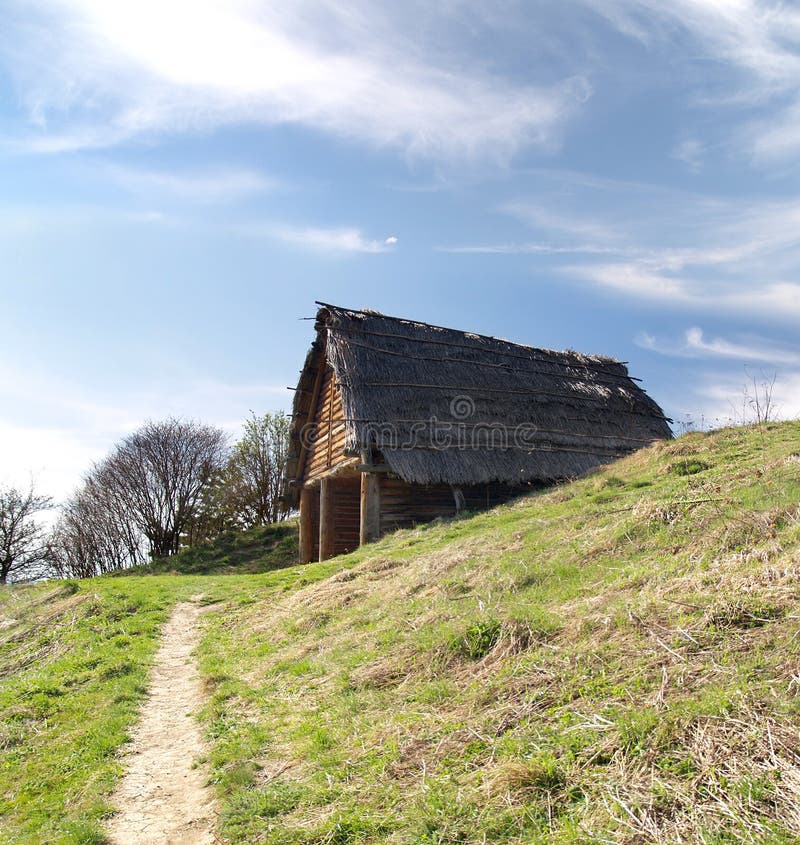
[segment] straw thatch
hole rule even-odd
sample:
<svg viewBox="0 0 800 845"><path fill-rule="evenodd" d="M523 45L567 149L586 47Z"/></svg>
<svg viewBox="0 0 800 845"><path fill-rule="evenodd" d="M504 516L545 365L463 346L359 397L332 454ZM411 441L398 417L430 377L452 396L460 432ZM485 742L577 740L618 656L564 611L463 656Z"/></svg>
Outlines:
<svg viewBox="0 0 800 845"><path fill-rule="evenodd" d="M662 410L629 376L625 365L609 358L537 349L494 338L387 316L371 311L355 311L321 303L316 325L318 337L307 358L295 398L292 451L297 455L301 430L313 412L308 403L317 368L327 359L340 385L345 419L347 452L357 456L367 450L384 459L390 470L408 483L470 485L497 482L512 485L573 477L671 434Z"/></svg>

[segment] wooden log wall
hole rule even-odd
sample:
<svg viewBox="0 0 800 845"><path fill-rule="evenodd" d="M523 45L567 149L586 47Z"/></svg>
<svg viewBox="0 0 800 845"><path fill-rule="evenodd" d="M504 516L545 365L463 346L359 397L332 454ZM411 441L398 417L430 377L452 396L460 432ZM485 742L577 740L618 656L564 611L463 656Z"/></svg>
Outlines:
<svg viewBox="0 0 800 845"><path fill-rule="evenodd" d="M380 493L381 514L380 519L381 534L431 521L439 517L452 517L456 515L456 500L452 488L448 485L412 485L394 477L384 477L381 482ZM485 510L508 501L521 494L525 490L496 484L461 487L467 511Z"/></svg>
<svg viewBox="0 0 800 845"><path fill-rule="evenodd" d="M331 478L323 478L319 487L320 492L319 499L319 561L327 560L335 555L335 502Z"/></svg>
<svg viewBox="0 0 800 845"><path fill-rule="evenodd" d="M381 535L402 528L410 527L416 524L430 521L438 517L452 517L455 513L455 502L451 488L447 485L423 486L411 485L399 479L384 477L381 483L381 512L380 525Z"/></svg>
<svg viewBox="0 0 800 845"><path fill-rule="evenodd" d="M301 493L300 500L299 541L299 556L301 564L319 560L320 510L320 486L304 488Z"/></svg>
<svg viewBox="0 0 800 845"><path fill-rule="evenodd" d="M464 495L467 511L474 511L487 510L498 505L503 504L533 489L529 487L517 488L499 484L488 484L465 487L461 488Z"/></svg>
<svg viewBox="0 0 800 845"><path fill-rule="evenodd" d="M349 459L344 453L345 439L345 424L340 392L332 368L327 367L324 374L315 410L312 417L316 426L316 434L314 442L310 445L306 459L302 482L316 481L331 470Z"/></svg>
<svg viewBox="0 0 800 845"><path fill-rule="evenodd" d="M360 546L380 538L381 498L381 478L379 473L373 472L362 472L360 486Z"/></svg>
<svg viewBox="0 0 800 845"><path fill-rule="evenodd" d="M359 477L331 478L333 501L334 539L333 548L336 555L352 551L359 547L360 538L361 483Z"/></svg>
<svg viewBox="0 0 800 845"><path fill-rule="evenodd" d="M320 485L304 488L301 499L301 561L318 560L353 551L361 544L377 538L378 524L381 535L431 521L439 517L452 517L456 515L456 500L450 485L412 485L388 475L365 473L363 477L353 474L323 478ZM460 489L468 510L480 511L508 501L524 492L524 488L511 488L501 485L479 485ZM373 527L367 531L363 521L366 505L364 497L368 485L372 487L370 499L380 508L379 520L372 514Z"/></svg>
<svg viewBox="0 0 800 845"><path fill-rule="evenodd" d="M299 554L301 563L308 563L318 558L318 551L315 555L315 542L318 538L318 525L315 525L315 515L318 511L318 491L311 488L306 488L301 491L300 500L299 543Z"/></svg>

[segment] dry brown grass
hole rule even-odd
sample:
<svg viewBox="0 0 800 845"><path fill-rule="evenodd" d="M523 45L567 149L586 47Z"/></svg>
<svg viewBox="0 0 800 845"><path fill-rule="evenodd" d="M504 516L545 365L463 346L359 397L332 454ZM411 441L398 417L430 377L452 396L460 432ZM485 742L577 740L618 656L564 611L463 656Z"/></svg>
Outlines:
<svg viewBox="0 0 800 845"><path fill-rule="evenodd" d="M584 480L500 509L496 516L398 534L395 545L383 541L372 560L347 561L348 571L270 600L271 605L247 610L239 626L277 632L280 647L261 660L260 673L239 675L261 682L271 719L288 743L269 765L269 778L286 760L314 799L279 820L287 841L562 843L787 843L800 838L800 748L795 722L800 685L800 508L797 503L796 440L787 435L768 451L735 431L654 446ZM339 814L368 820L364 828L335 827ZM699 459L709 467L691 475L669 469Z"/></svg>
<svg viewBox="0 0 800 845"><path fill-rule="evenodd" d="M697 832L703 830L726 831L740 842L764 842L771 832L769 819L778 819L785 830L800 837L800 745L797 732L751 709L736 718L706 718L689 727L683 737L682 754L694 769L691 778L672 778L650 759L633 760L621 750L616 752L606 770L604 782L595 785L603 810L586 817L585 827L600 825L607 828L610 819L618 827L612 841L623 843L689 843L697 841Z"/></svg>
<svg viewBox="0 0 800 845"><path fill-rule="evenodd" d="M0 676L12 675L33 664L44 665L56 659L68 649L64 636L57 638L43 636L57 624L62 633L68 630L83 616L83 609L91 597L89 593L74 594L62 587L57 587L34 603L27 605L20 619L6 617L6 635L0 638L0 650L2 657L0 664Z"/></svg>

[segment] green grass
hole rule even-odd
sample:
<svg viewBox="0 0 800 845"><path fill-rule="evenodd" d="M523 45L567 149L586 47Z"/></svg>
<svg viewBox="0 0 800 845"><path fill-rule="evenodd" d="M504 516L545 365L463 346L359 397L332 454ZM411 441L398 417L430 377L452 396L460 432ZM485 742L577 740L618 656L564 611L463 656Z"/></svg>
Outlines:
<svg viewBox="0 0 800 845"><path fill-rule="evenodd" d="M215 782L223 803L220 831L229 843L390 843L797 842L800 837L800 737L795 729L800 712L800 460L800 423L687 436L628 458L588 478L552 489L492 512L399 533L337 562L346 572L209 618L201 653L202 670L215 680L203 719L214 728L211 755Z"/></svg>
<svg viewBox="0 0 800 845"><path fill-rule="evenodd" d="M119 756L146 692L147 678L163 622L176 602L194 597L206 604L225 601L226 610L251 605L273 591L282 591L332 573L335 564L316 565L316 572L296 566L256 576L158 576L96 579L8 587L0 591L0 842L18 845L90 845L103 842L103 821L111 812L109 796L122 771Z"/></svg>
<svg viewBox="0 0 800 845"><path fill-rule="evenodd" d="M231 574L258 574L294 565L298 557L298 527L295 519L274 525L260 526L244 531L227 530L210 542L183 549L176 555L117 573L122 576L150 574L200 575Z"/></svg>
<svg viewBox="0 0 800 845"><path fill-rule="evenodd" d="M0 592L3 626L0 648L0 749L0 831L4 842L90 843L100 841L96 821L108 810L102 800L119 772L115 752L126 736L144 690L157 635L171 599L173 588L153 583L145 591L141 584L115 585L113 592L98 584L85 585L70 582L10 588Z"/></svg>
<svg viewBox="0 0 800 845"><path fill-rule="evenodd" d="M347 557L255 575L105 578L86 583L15 588L0 592L1 617L18 621L0 630L1 842L99 843L110 790L120 773L117 755L141 700L159 626L175 601L201 592L214 608L205 616L199 657L210 695L202 713L214 785L220 798L220 835L225 843L392 843L736 843L796 843L800 834L800 422L690 435L639 453L585 479L553 488L491 512L398 533Z"/></svg>

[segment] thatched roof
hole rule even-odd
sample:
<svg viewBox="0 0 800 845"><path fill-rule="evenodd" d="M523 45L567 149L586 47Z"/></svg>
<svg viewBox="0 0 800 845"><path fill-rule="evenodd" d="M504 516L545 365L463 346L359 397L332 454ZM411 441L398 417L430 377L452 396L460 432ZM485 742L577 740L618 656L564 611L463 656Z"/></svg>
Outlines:
<svg viewBox="0 0 800 845"><path fill-rule="evenodd" d="M292 451L298 452L300 432L310 413L308 396L322 355L332 365L341 389L345 417L347 451L357 456L367 449L382 455L390 470L409 483L467 485L491 482L514 484L571 478L659 439L672 437L662 410L629 376L625 365L610 358L532 348L489 337L387 316L373 311L356 311L319 303L317 338L307 358L295 398Z"/></svg>

